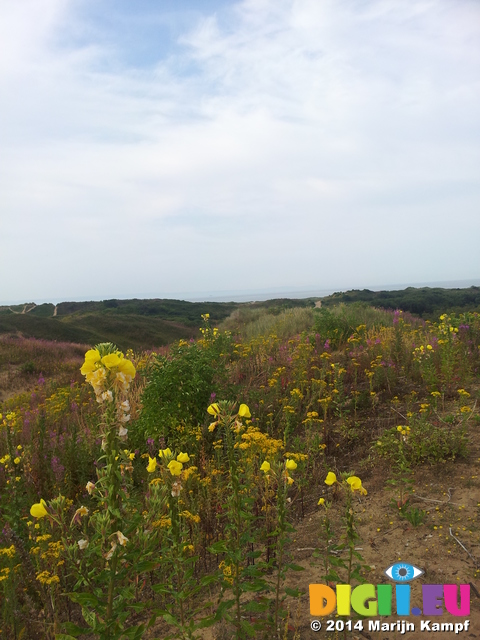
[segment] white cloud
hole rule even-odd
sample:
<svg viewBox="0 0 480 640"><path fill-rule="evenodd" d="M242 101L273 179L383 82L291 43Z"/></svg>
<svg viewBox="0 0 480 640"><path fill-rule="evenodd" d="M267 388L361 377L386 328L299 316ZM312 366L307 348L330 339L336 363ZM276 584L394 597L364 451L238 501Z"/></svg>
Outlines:
<svg viewBox="0 0 480 640"><path fill-rule="evenodd" d="M87 13L78 24L78 5L66 0L0 0L0 38L5 51L0 67L3 98L0 173L4 207L0 227L5 249L0 256L0 269L10 277L1 284L2 299L34 298L119 295L124 292L239 289L302 284L321 288L477 277L480 269L475 240L479 228L478 137L477 116L480 91L480 6L471 0L406 3L394 0L337 1L291 0L247 0L204 17L155 65L121 67L121 41L102 42L99 23L89 31ZM123 264L114 262L117 255L130 256ZM73 34L83 33L84 45Z"/></svg>

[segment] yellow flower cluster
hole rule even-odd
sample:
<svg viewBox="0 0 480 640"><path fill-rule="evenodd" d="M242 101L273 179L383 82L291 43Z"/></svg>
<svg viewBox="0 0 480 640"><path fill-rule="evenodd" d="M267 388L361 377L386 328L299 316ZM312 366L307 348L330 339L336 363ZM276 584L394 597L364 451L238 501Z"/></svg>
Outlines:
<svg viewBox="0 0 480 640"><path fill-rule="evenodd" d="M234 444L235 446L243 450L251 449L255 452L260 453L266 456L270 456L274 457L277 452L283 447L283 442L279 440L270 437L269 435L262 432L257 427L249 426L246 432L241 435L242 442Z"/></svg>
<svg viewBox="0 0 480 640"><path fill-rule="evenodd" d="M0 557L1 555L5 555L9 558L13 558L15 555L15 547L13 544L9 547L3 548L0 549Z"/></svg>
<svg viewBox="0 0 480 640"><path fill-rule="evenodd" d="M37 573L36 578L40 583L49 585L52 584L59 583L60 581L59 577L56 575L51 574L47 571L42 571L44 572Z"/></svg>
<svg viewBox="0 0 480 640"><path fill-rule="evenodd" d="M190 513L187 509L179 513L179 515L192 522L197 524L200 523L201 519L199 515L195 515Z"/></svg>
<svg viewBox="0 0 480 640"><path fill-rule="evenodd" d="M127 391L136 374L136 370L131 360L125 358L123 353L117 350L115 346L109 343L105 343L87 351L85 355L85 361L80 370L82 374L86 377L86 381L92 385L99 403L112 400L112 394L110 390L110 385L123 391Z"/></svg>
<svg viewBox="0 0 480 640"><path fill-rule="evenodd" d="M411 430L410 427L401 425L397 427L397 431L402 434L403 437L408 436Z"/></svg>
<svg viewBox="0 0 480 640"><path fill-rule="evenodd" d="M9 575L10 571L11 570L7 567L0 570L0 582L7 579Z"/></svg>
<svg viewBox="0 0 480 640"><path fill-rule="evenodd" d="M177 456L176 460L169 458L173 458L173 454L169 448L159 451L159 457L170 461L168 462L167 467L173 476L179 476L182 472L183 464L188 462L191 459L187 453L180 452ZM147 466L147 472L152 473L156 470L157 464L156 457L152 458L148 456L149 460L149 464Z"/></svg>

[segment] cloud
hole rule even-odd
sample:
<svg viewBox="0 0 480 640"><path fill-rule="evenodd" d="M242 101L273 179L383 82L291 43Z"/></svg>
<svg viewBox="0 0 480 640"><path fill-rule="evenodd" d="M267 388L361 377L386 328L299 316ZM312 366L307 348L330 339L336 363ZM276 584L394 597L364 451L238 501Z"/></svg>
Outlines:
<svg viewBox="0 0 480 640"><path fill-rule="evenodd" d="M0 270L11 273L1 298L67 297L120 295L121 291L187 291L306 285L322 288L477 277L480 268L474 239L479 230L478 129L480 6L469 0L406 3L394 0L325 0L247 0L235 4L221 3L201 16L170 13L168 19L141 2L126 45L124 4L108 25L90 2L74 3L70 0L0 0L0 34L4 50L0 70L3 93L0 174L6 214L0 221L5 250L0 258ZM155 32L144 24L156 20L171 31L154 60Z"/></svg>

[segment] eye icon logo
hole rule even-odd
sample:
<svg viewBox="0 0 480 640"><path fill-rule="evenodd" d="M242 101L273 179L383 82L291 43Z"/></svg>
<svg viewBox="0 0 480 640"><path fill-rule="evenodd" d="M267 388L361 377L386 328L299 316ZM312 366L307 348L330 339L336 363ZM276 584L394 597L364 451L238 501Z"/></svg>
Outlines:
<svg viewBox="0 0 480 640"><path fill-rule="evenodd" d="M413 565L406 563L396 563L386 568L385 573L388 578L398 583L405 583L409 582L418 577L424 574L424 571Z"/></svg>

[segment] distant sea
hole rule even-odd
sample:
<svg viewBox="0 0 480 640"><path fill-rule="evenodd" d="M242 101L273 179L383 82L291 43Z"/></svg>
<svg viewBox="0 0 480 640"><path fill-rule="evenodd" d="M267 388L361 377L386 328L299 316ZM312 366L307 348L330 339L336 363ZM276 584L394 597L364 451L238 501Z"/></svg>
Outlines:
<svg viewBox="0 0 480 640"><path fill-rule="evenodd" d="M301 287L279 287L267 289L245 290L230 290L195 292L137 292L129 294L107 294L102 297L97 296L91 297L77 297L73 295L67 298L63 298L8 301L0 301L0 305L22 304L33 302L37 304L48 303L56 304L66 301L76 301L76 302L97 300L116 299L173 299L194 302L214 301L219 302L249 302L264 301L279 298L291 298L296 299L322 297L330 295L336 292L343 292L354 289L367 289L373 291L389 291L400 290L410 287L418 288L422 287L455 288L468 288L472 286L480 286L480 277L476 279L447 281L425 282L363 286L351 286L326 289Z"/></svg>
<svg viewBox="0 0 480 640"><path fill-rule="evenodd" d="M452 289L455 288L468 288L472 286L480 286L480 276L479 278L470 280L445 281L417 283L391 284L372 286L354 286L343 288L328 289L284 288L274 288L266 290L235 291L231 292L227 291L221 291L197 294L183 294L183 296L176 299L181 299L193 302L203 301L234 302L247 302L264 301L279 298L294 298L299 299L306 298L323 297L328 296L336 292L344 292L354 289L360 290L367 289L373 291L391 291L400 290L410 287L421 288L419 287L442 288ZM166 296L152 296L155 297L165 297L172 298L177 296L171 295Z"/></svg>

